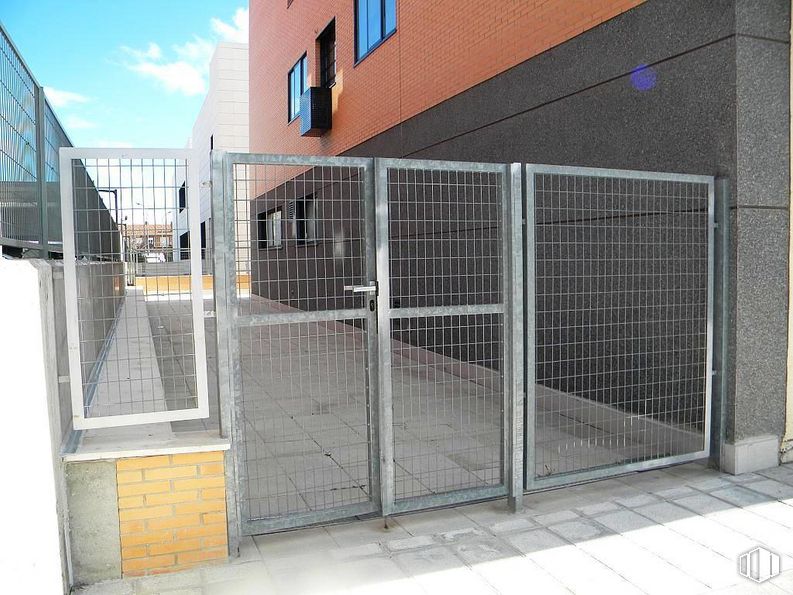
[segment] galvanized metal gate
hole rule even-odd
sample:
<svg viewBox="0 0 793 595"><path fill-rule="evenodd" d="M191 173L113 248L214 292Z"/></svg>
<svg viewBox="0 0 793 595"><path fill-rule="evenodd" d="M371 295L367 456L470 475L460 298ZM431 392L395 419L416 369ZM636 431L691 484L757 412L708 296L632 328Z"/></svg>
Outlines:
<svg viewBox="0 0 793 595"><path fill-rule="evenodd" d="M714 179L706 176L527 164L525 174L526 200L526 384L527 388L526 489L541 489L703 458L709 456L712 389L714 235Z"/></svg>
<svg viewBox="0 0 793 595"><path fill-rule="evenodd" d="M707 456L709 447L712 333L713 228L713 178L574 168L446 162L214 153L213 162L214 270L222 424L232 429L233 470L230 495L242 534L253 534L368 514L389 514L506 495L515 509L525 491Z"/></svg>
<svg viewBox="0 0 793 595"><path fill-rule="evenodd" d="M512 350L505 348L512 329L512 268L519 268L510 230L512 177L509 166L479 164L234 154L214 155L215 285L221 395L234 395L226 414L233 431L241 532L251 534L372 513L384 514L508 494L512 443Z"/></svg>

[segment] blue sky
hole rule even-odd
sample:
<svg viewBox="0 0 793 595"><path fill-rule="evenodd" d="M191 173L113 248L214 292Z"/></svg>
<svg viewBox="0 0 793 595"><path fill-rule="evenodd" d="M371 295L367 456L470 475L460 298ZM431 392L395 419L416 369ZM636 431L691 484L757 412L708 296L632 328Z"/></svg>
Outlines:
<svg viewBox="0 0 793 595"><path fill-rule="evenodd" d="M205 95L208 63L214 45L219 41L247 41L247 0L1 0L0 18L38 81L47 88L48 98L74 144L78 146L133 147L181 147L185 145Z"/></svg>

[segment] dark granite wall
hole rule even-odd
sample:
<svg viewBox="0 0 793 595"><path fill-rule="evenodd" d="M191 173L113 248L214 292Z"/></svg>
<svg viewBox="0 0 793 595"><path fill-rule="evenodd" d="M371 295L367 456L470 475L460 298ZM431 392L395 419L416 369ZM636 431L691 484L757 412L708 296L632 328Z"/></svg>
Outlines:
<svg viewBox="0 0 793 595"><path fill-rule="evenodd" d="M416 116L352 149L350 155L502 162L531 162L705 174L729 178L731 186L730 296L729 319L726 330L729 346L725 374L728 442L763 434L782 434L784 426L789 198L789 48L790 3L786 0L649 0L645 4Z"/></svg>

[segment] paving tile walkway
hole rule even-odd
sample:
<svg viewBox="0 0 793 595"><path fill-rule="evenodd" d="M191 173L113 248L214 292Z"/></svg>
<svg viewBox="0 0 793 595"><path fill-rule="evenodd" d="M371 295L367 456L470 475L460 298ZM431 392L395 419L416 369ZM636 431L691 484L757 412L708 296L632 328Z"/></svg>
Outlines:
<svg viewBox="0 0 793 595"><path fill-rule="evenodd" d="M206 595L373 593L503 594L550 593L612 594L619 593L689 594L793 593L793 464L738 477L721 474L695 463L526 496L524 511L511 515L502 500L394 517L385 530L381 518L244 539L239 558L225 564L169 575L108 582L75 591L83 595L201 594ZM761 544L781 555L781 575L759 585L737 574L737 556Z"/></svg>

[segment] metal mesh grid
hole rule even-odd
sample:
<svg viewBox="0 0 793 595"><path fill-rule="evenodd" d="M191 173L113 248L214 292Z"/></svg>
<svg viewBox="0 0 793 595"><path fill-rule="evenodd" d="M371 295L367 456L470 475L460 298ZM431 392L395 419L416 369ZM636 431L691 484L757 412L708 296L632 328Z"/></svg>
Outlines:
<svg viewBox="0 0 793 595"><path fill-rule="evenodd" d="M503 324L502 315L470 315L392 319L392 369L395 466L395 498L402 499L502 483L503 400L502 379L500 372Z"/></svg>
<svg viewBox="0 0 793 595"><path fill-rule="evenodd" d="M365 338L362 330L354 328L362 321L341 320L336 322L295 323L243 328L240 332L241 361L243 378L242 422L243 426L242 458L245 462L245 492L242 500L247 519L279 517L286 514L325 510L370 501L370 480Z"/></svg>
<svg viewBox="0 0 793 595"><path fill-rule="evenodd" d="M359 308L363 306L363 296L345 291L344 286L359 282L363 274L364 229L362 208L363 174L361 168L343 167L307 167L279 165L252 165L234 164L234 200L237 279L240 295L251 293L279 305L282 311L293 309L309 311ZM255 314L269 311L264 300L252 300L239 303L239 315Z"/></svg>
<svg viewBox="0 0 793 595"><path fill-rule="evenodd" d="M502 175L497 173L447 170L395 169L388 172L390 285L393 308L487 304L499 304L502 299L503 270L502 255Z"/></svg>
<svg viewBox="0 0 793 595"><path fill-rule="evenodd" d="M41 237L41 226L39 208L39 189L37 181L36 101L37 97L36 84L2 29L0 29L0 241L38 242Z"/></svg>
<svg viewBox="0 0 793 595"><path fill-rule="evenodd" d="M388 170L389 266L391 299L392 379L395 467L395 496L397 500L502 484L504 455L503 325L503 270L503 173L458 170L451 166L440 170L395 167ZM450 311L457 306L463 312Z"/></svg>
<svg viewBox="0 0 793 595"><path fill-rule="evenodd" d="M44 132L44 187L45 203L47 207L47 220L49 247L50 251L62 251L62 230L60 200L60 194L59 149L63 147L70 147L71 143L58 120L49 105L45 105Z"/></svg>
<svg viewBox="0 0 793 595"><path fill-rule="evenodd" d="M187 163L181 159L72 159L73 212L76 264L77 307L85 418L191 409L198 408L189 262L178 262L190 254L174 248L175 241L189 230L176 226L179 190L186 179Z"/></svg>
<svg viewBox="0 0 793 595"><path fill-rule="evenodd" d="M566 174L535 173L536 352L535 473L538 477L701 451L704 447L708 321L709 185L704 183Z"/></svg>
<svg viewBox="0 0 793 595"><path fill-rule="evenodd" d="M370 432L365 310L362 296L344 288L361 282L365 271L362 167L232 164L235 267L242 385L237 406L238 424L242 434L241 457L242 513L247 520L276 519L295 514L320 513L371 502ZM309 312L317 318L309 322L298 318ZM349 309L361 309L350 316Z"/></svg>

